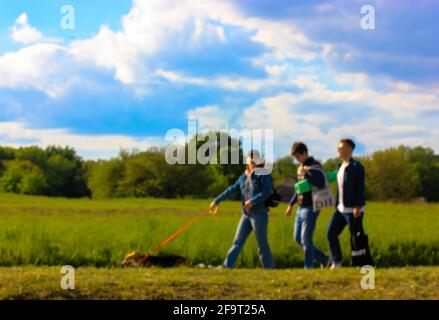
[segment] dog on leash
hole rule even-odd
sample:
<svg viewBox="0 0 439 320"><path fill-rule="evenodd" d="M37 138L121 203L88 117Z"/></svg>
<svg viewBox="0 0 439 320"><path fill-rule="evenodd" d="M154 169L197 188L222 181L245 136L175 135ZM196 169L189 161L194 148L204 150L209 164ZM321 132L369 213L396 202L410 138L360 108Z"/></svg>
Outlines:
<svg viewBox="0 0 439 320"><path fill-rule="evenodd" d="M147 254L143 255L136 251L128 253L125 257L122 262L122 267L126 267L133 266L138 267L149 268L153 266L164 267L162 268L180 266L186 264L186 258L179 256L151 256Z"/></svg>

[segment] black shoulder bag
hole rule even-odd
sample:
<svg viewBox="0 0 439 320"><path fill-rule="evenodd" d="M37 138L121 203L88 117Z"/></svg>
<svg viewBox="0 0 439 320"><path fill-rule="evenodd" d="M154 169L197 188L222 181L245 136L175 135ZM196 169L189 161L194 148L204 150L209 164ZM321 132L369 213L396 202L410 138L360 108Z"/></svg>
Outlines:
<svg viewBox="0 0 439 320"><path fill-rule="evenodd" d="M368 236L363 232L359 226L360 218L354 218L353 227L353 232L351 236L351 266L359 266L361 267L367 265L373 266L374 264L370 251L368 241Z"/></svg>

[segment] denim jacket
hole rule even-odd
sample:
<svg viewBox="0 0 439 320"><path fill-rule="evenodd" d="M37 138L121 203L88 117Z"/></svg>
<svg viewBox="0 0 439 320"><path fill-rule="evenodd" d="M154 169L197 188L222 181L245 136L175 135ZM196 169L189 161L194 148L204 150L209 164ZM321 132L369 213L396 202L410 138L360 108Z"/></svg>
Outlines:
<svg viewBox="0 0 439 320"><path fill-rule="evenodd" d="M264 203L269 197L272 193L272 182L271 177L266 170L263 174L256 174L254 171L251 176L251 181L249 189L249 199L252 204L249 214L257 213L267 213L269 209ZM243 213L245 213L244 205L245 201L247 175L244 173L237 179L235 183L230 186L223 192L214 200L216 204L234 195L239 191L241 192L241 198L243 210Z"/></svg>

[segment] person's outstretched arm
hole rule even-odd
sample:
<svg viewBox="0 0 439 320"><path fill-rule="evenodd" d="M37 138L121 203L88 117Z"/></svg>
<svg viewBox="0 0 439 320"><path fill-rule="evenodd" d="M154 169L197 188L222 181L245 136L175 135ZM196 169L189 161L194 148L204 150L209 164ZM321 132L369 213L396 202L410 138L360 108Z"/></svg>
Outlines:
<svg viewBox="0 0 439 320"><path fill-rule="evenodd" d="M239 177L235 182L235 183L230 186L218 196L214 199L214 201L217 205L218 204L222 201L232 196L238 192L240 188L240 181L241 177Z"/></svg>

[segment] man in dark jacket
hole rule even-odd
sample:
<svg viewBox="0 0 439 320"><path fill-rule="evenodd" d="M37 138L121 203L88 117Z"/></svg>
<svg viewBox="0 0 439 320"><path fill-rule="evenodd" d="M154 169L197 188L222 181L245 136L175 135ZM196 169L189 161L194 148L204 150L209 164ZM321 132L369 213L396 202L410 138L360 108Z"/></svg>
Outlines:
<svg viewBox="0 0 439 320"><path fill-rule="evenodd" d="M296 214L294 232L294 240L303 248L304 254L304 268L308 269L313 267L314 261L316 261L322 266L328 266L329 258L313 244L313 236L319 211L313 211L313 201L311 191L300 194L294 194L284 215L288 217L291 213L293 205L297 202L299 207ZM320 163L312 157L308 155L308 150L305 144L301 142L295 142L292 147L291 153L300 164L297 171L297 177L299 181L307 179L309 183L318 188L324 188L326 180L323 172Z"/></svg>
<svg viewBox="0 0 439 320"><path fill-rule="evenodd" d="M356 144L350 139L344 139L339 142L338 150L339 156L342 161L337 174L337 191L336 210L332 217L328 228L327 235L331 252L332 264L331 269L337 268L341 267L342 253L339 240L339 236L347 224L348 225L352 236L355 227L356 232L364 232L362 221L364 213L365 199L365 172L363 166L357 161L352 158L352 154Z"/></svg>

